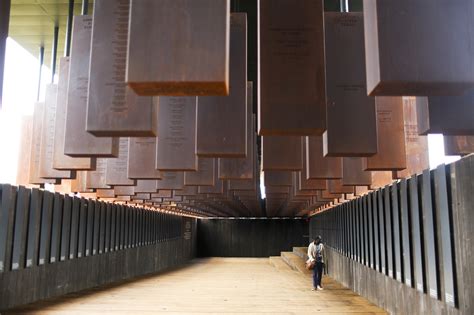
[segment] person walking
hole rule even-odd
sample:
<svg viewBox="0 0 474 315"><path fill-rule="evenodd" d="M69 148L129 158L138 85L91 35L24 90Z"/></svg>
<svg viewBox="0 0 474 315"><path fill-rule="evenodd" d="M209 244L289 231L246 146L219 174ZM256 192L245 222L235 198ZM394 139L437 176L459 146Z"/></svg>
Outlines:
<svg viewBox="0 0 474 315"><path fill-rule="evenodd" d="M321 283L322 275L324 266L325 258L325 251L324 246L321 239L321 236L316 236L313 241L309 244L308 249L308 259L307 264L311 264L313 267L313 290L323 290Z"/></svg>

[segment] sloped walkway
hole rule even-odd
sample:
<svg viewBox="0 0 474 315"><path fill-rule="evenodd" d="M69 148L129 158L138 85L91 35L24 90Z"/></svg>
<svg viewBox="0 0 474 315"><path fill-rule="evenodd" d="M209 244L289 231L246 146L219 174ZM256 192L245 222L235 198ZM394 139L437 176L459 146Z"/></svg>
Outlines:
<svg viewBox="0 0 474 315"><path fill-rule="evenodd" d="M265 313L278 314L387 314L366 300L327 277L323 280L324 291L311 291L311 277L286 266L282 258L222 258L196 259L186 266L177 270L110 287L97 289L65 296L51 301L35 303L14 313L57 314L205 314L261 314Z"/></svg>

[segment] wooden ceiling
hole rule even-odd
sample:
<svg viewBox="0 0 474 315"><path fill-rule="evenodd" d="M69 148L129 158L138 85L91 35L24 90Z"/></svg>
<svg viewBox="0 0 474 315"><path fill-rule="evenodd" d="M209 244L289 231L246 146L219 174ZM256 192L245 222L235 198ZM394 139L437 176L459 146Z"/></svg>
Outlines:
<svg viewBox="0 0 474 315"><path fill-rule="evenodd" d="M53 42L54 27L59 25L58 59L64 55L65 46L66 30L69 2L68 0L12 0L10 21L9 36L35 56L39 56L39 50L42 45L45 49L45 64L50 67L51 61L51 54ZM82 0L75 0L74 15L81 14ZM91 14L92 5L92 1L90 1L89 9Z"/></svg>

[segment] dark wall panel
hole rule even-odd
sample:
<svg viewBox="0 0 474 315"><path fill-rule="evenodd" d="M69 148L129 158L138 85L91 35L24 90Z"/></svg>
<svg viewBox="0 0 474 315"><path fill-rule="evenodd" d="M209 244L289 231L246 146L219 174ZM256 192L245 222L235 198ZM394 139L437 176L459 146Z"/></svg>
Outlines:
<svg viewBox="0 0 474 315"><path fill-rule="evenodd" d="M203 219L198 221L198 256L203 257L260 257L279 256L281 251L291 251L293 246L307 246L309 241L307 237L308 233L308 225L307 221L299 219L209 219Z"/></svg>

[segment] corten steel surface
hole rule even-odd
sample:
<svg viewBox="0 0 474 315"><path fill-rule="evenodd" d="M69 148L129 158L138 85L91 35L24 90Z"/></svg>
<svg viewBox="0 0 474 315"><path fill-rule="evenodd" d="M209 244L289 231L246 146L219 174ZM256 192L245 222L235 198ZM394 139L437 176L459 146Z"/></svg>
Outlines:
<svg viewBox="0 0 474 315"><path fill-rule="evenodd" d="M129 202L131 201L131 197L129 196L115 196L114 198L117 203L117 201L120 202Z"/></svg>
<svg viewBox="0 0 474 315"><path fill-rule="evenodd" d="M305 137L306 155L306 178L311 179L342 179L342 157L328 157L323 155L323 138L320 136L309 136Z"/></svg>
<svg viewBox="0 0 474 315"><path fill-rule="evenodd" d="M119 147L119 153L117 158L111 158L107 159L106 176L106 184L111 186L118 185L135 185L135 180L129 179L127 176L128 163L129 149L129 138L120 138Z"/></svg>
<svg viewBox="0 0 474 315"><path fill-rule="evenodd" d="M333 194L351 194L355 193L355 187L353 186L344 186L342 182L342 179L329 179L331 180L327 180L328 191Z"/></svg>
<svg viewBox="0 0 474 315"><path fill-rule="evenodd" d="M402 171L397 171L393 172L393 178L407 178L414 174L420 174L425 169L429 168L428 140L426 136L418 136L418 127L417 116L422 113L417 113L416 106L416 98L412 97L403 97L404 106L403 113L404 113L406 153L407 155L407 168Z"/></svg>
<svg viewBox="0 0 474 315"><path fill-rule="evenodd" d="M157 144L156 169L167 171L193 171L197 170L196 144L196 133L197 97L159 97L158 118L158 133Z"/></svg>
<svg viewBox="0 0 474 315"><path fill-rule="evenodd" d="M161 1L149 0L131 0L131 5L127 75L127 83L140 95L166 95L170 96L199 95L229 95L229 30L230 0L165 0Z"/></svg>
<svg viewBox="0 0 474 315"><path fill-rule="evenodd" d="M157 191L157 187L156 189L157 183L157 181L156 180L146 179L138 179L136 182L136 186L134 186L134 192L137 193L156 193Z"/></svg>
<svg viewBox="0 0 474 315"><path fill-rule="evenodd" d="M64 178L71 178L72 175L70 171L65 171L55 170L53 167L53 162L54 140L55 133L56 111L57 97L58 87L54 84L48 84L46 87L44 108L41 137L41 139L39 169L39 176L43 178L59 179Z"/></svg>
<svg viewBox="0 0 474 315"><path fill-rule="evenodd" d="M253 82L247 82L247 150L245 158L218 158L219 168L219 179L251 179L253 176L253 168L256 149L257 148L255 126L255 116L253 113Z"/></svg>
<svg viewBox="0 0 474 315"><path fill-rule="evenodd" d="M474 90L471 90L465 94L460 96L442 96L416 97L418 126L418 131L420 135L426 135L429 133L441 133L445 135L474 135Z"/></svg>
<svg viewBox="0 0 474 315"><path fill-rule="evenodd" d="M196 186L185 186L183 189L179 190L174 190L173 194L176 196L194 196L198 194L198 187Z"/></svg>
<svg viewBox="0 0 474 315"><path fill-rule="evenodd" d="M138 138L128 138L129 142L128 157L128 178L135 179L157 179L161 178L161 174L159 170L156 170L155 165L156 149L157 151L156 141L156 137L142 137Z"/></svg>
<svg viewBox="0 0 474 315"><path fill-rule="evenodd" d="M309 179L306 175L308 171L307 168L308 168L307 161L306 145L303 144L303 167L302 171L298 172L294 172L297 174L297 181L299 189L305 190L308 189L313 189L322 190L327 189L326 182L326 180L322 179Z"/></svg>
<svg viewBox="0 0 474 315"><path fill-rule="evenodd" d="M113 189L97 189L96 192L96 197L99 198L115 198L114 191Z"/></svg>
<svg viewBox="0 0 474 315"><path fill-rule="evenodd" d="M227 181L223 180L221 180L216 177L216 181L214 186L198 186L198 193L201 194L211 194L209 195L224 194L227 190Z"/></svg>
<svg viewBox="0 0 474 315"><path fill-rule="evenodd" d="M43 123L44 107L44 103L37 102L34 106L33 119L32 136L31 143L29 171L28 182L30 184L34 184L55 183L55 180L51 179L46 179L40 178L39 173L40 156L41 140L42 127Z"/></svg>
<svg viewBox="0 0 474 315"><path fill-rule="evenodd" d="M157 189L160 190L165 190L182 189L184 186L184 172L178 172L161 172L162 178L161 180L157 180Z"/></svg>
<svg viewBox="0 0 474 315"><path fill-rule="evenodd" d="M355 186L355 191L354 195L357 196L361 196L366 194L370 191L368 187L366 186Z"/></svg>
<svg viewBox="0 0 474 315"><path fill-rule="evenodd" d="M66 191L63 193L67 194L71 192L79 193L90 192L93 190L87 188L87 171L82 171L78 170L80 171L76 171L76 178L69 181L71 182L70 187L70 191ZM66 180L62 180L63 183Z"/></svg>
<svg viewBox="0 0 474 315"><path fill-rule="evenodd" d="M292 172L290 171L264 171L264 182L266 187L269 186L292 186Z"/></svg>
<svg viewBox="0 0 474 315"><path fill-rule="evenodd" d="M343 185L362 186L368 186L372 184L372 176L370 171L363 171L364 163L363 158L357 157L344 157L343 160L343 177L342 179Z"/></svg>
<svg viewBox="0 0 474 315"><path fill-rule="evenodd" d="M365 44L367 67L367 93L371 95L403 96L426 95L448 95L459 94L474 84L474 33L470 30L474 29L474 3L470 0L451 1L447 0L416 0L388 0L384 1L364 0L363 4L365 31Z"/></svg>
<svg viewBox="0 0 474 315"><path fill-rule="evenodd" d="M228 190L234 191L247 190L256 191L257 187L257 182L255 178L251 179L232 179L227 181L223 180L228 183L227 184Z"/></svg>
<svg viewBox="0 0 474 315"><path fill-rule="evenodd" d="M375 97L376 103L377 129L377 144L378 146L377 153L371 157L366 158L366 170L375 170L379 171L388 170L402 170L406 168L406 160L405 137L404 126L403 101L403 97Z"/></svg>
<svg viewBox="0 0 474 315"><path fill-rule="evenodd" d="M444 136L444 149L446 155L458 155L462 156L474 153L474 136Z"/></svg>
<svg viewBox="0 0 474 315"><path fill-rule="evenodd" d="M362 13L344 13L326 12L325 17L326 80L327 108L327 130L323 133L324 156L371 156L377 153L377 141L375 103L375 98L367 96L366 89L364 46L363 42L364 34L363 18Z"/></svg>
<svg viewBox="0 0 474 315"><path fill-rule="evenodd" d="M70 157L64 154L65 142L66 112L68 93L69 71L70 61L70 57L61 57L59 65L58 84L55 125L54 132L53 165L53 168L61 170L90 170L95 168L95 159L91 158L76 158Z"/></svg>
<svg viewBox="0 0 474 315"><path fill-rule="evenodd" d="M304 176L304 172L296 172L297 174L298 186L300 190L322 190L327 189L326 180L322 179L308 179Z"/></svg>
<svg viewBox="0 0 474 315"><path fill-rule="evenodd" d="M290 191L290 187L288 186L269 186L265 188L265 193L271 195L276 195L274 194L283 195L289 195Z"/></svg>
<svg viewBox="0 0 474 315"><path fill-rule="evenodd" d="M135 186L114 186L114 194L117 196L130 196L135 194ZM138 185L138 180L137 183ZM156 187L156 182L155 185Z"/></svg>
<svg viewBox="0 0 474 315"><path fill-rule="evenodd" d="M245 13L232 13L230 27L230 89L229 96L210 96L198 98L197 129L197 147L196 154L199 156L212 157L246 157L247 151L247 123L247 100L247 17Z"/></svg>
<svg viewBox="0 0 474 315"><path fill-rule="evenodd" d="M107 159L103 158L97 158L96 163L96 169L93 171L87 171L86 176L86 187L90 189L105 189L110 188L106 183L106 177Z"/></svg>
<svg viewBox="0 0 474 315"><path fill-rule="evenodd" d="M131 196L131 199L134 200L150 200L151 197L149 193L137 193L133 196Z"/></svg>
<svg viewBox="0 0 474 315"><path fill-rule="evenodd" d="M153 198L171 198L173 193L173 190L160 189L157 193L152 193L151 196Z"/></svg>
<svg viewBox="0 0 474 315"><path fill-rule="evenodd" d="M193 172L184 172L184 184L187 186L210 186L214 185L214 181L215 175L214 173L217 167L214 165L218 163L215 158L207 158L200 157L198 160L198 170Z"/></svg>
<svg viewBox="0 0 474 315"><path fill-rule="evenodd" d="M91 39L92 17L88 16L75 16L74 20L69 73L65 131L65 139L64 154L76 157L112 157L118 155L118 138L98 138L88 133L85 128L86 124L88 89L90 57Z"/></svg>
<svg viewBox="0 0 474 315"><path fill-rule="evenodd" d="M294 171L301 171L303 168L303 137L299 136L262 136L261 140L262 146L262 169L265 171L269 170Z"/></svg>
<svg viewBox="0 0 474 315"><path fill-rule="evenodd" d="M19 145L18 162L16 181L15 180L16 185L22 185L24 186L29 184L30 160L32 155L31 152L32 147L33 127L33 116L22 116L21 119L20 136L19 134L20 141Z"/></svg>
<svg viewBox="0 0 474 315"><path fill-rule="evenodd" d="M325 78L323 1L301 0L261 0L259 10L259 39L260 81L259 108L259 120L258 131L260 135L321 135L326 128Z"/></svg>
<svg viewBox="0 0 474 315"><path fill-rule="evenodd" d="M88 93L86 130L97 136L120 136L124 137L139 136L156 136L157 119L156 114L156 104L151 97L140 97L125 83L130 3L130 0L103 0L94 2L89 87Z"/></svg>
<svg viewBox="0 0 474 315"><path fill-rule="evenodd" d="M321 193L320 199L318 196L318 200L323 201L334 201L332 200L337 199L342 198L342 194L335 194L328 192L330 191L324 190Z"/></svg>
<svg viewBox="0 0 474 315"><path fill-rule="evenodd" d="M371 189L375 189L383 187L392 183L393 181L392 176L392 172L388 171L373 171L371 172L372 176L372 183L370 187Z"/></svg>

